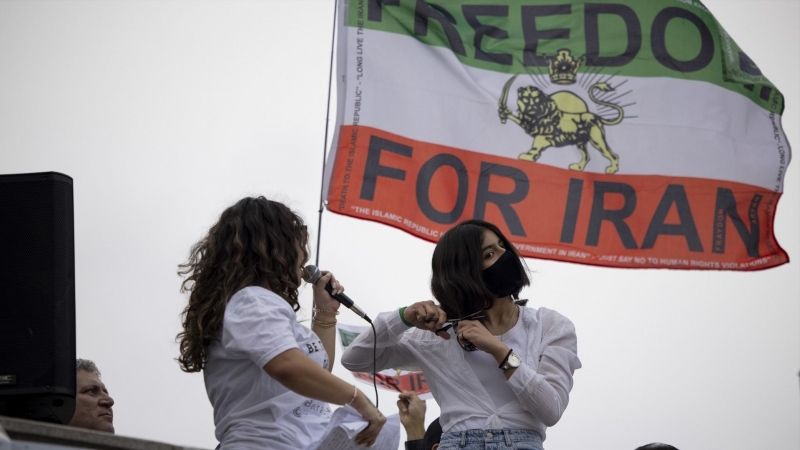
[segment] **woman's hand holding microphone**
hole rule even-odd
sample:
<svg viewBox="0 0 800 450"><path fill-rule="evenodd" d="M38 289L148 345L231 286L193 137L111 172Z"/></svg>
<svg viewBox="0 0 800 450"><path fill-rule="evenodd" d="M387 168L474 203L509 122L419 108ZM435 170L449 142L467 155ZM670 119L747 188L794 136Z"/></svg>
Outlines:
<svg viewBox="0 0 800 450"><path fill-rule="evenodd" d="M323 276L313 285L313 292L315 307L321 310L332 311L336 311L340 308L341 304L331 296L333 295L343 293L345 289L336 279L330 271L322 271ZM332 294L328 294L324 287L330 282L333 289Z"/></svg>

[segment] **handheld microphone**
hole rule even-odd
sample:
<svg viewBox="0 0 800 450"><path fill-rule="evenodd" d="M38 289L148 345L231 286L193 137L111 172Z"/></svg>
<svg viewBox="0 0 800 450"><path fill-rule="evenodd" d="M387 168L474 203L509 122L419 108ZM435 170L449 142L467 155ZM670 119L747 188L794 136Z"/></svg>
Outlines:
<svg viewBox="0 0 800 450"><path fill-rule="evenodd" d="M371 319L356 305L354 304L353 300L343 293L337 294L332 294L333 289L329 281L324 288L333 298L365 320L369 323L372 323ZM314 265L307 265L303 271L303 279L308 283L315 285L322 276L320 270Z"/></svg>

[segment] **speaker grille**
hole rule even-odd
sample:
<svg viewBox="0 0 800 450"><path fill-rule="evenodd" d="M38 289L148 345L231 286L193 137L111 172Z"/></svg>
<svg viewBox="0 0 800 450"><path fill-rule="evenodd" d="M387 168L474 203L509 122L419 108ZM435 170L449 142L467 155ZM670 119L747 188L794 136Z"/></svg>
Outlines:
<svg viewBox="0 0 800 450"><path fill-rule="evenodd" d="M68 393L75 394L75 316L73 195L71 178L59 174L47 173L9 176L0 176L0 341L0 375L15 375L15 385L0 385L0 396L18 393Z"/></svg>

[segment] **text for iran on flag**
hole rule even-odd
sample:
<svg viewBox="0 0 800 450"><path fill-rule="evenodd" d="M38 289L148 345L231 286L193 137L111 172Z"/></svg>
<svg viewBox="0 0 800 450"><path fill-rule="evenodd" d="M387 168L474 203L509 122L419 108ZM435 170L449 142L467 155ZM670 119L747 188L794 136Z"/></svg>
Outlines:
<svg viewBox="0 0 800 450"><path fill-rule="evenodd" d="M329 210L387 224L433 242L460 220L479 218L498 224L524 256L615 267L753 270L784 264L789 258L773 236L773 222L791 153L780 123L784 97L698 0L619 0L613 1L347 0L340 9L338 44L338 105L336 135L325 178Z"/></svg>

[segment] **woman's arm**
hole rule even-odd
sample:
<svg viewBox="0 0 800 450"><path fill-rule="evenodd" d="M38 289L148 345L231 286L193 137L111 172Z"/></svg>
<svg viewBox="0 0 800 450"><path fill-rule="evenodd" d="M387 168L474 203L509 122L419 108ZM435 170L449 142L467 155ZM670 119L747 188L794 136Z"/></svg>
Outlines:
<svg viewBox="0 0 800 450"><path fill-rule="evenodd" d="M503 362L511 349L502 341L490 333L481 322L474 320L466 320L459 322L457 329L456 336L460 343L470 342L480 350L493 356L498 363L498 368ZM517 368L509 368L503 372L507 380L514 374Z"/></svg>
<svg viewBox="0 0 800 450"><path fill-rule="evenodd" d="M327 371L331 372L333 367L333 363L335 359L335 340L336 326L321 325L314 321L312 321L311 329L319 338L328 356L328 364ZM314 319L326 322L335 322L337 316L332 313L328 313L314 312Z"/></svg>
<svg viewBox="0 0 800 450"><path fill-rule="evenodd" d="M335 340L336 330L335 323L337 322L338 310L341 306L339 302L332 298L325 289L326 284L330 281L334 294L338 294L344 292L344 287L334 278L332 273L323 270L323 275L314 286L314 309L311 329L319 338L328 356L329 363L327 368L328 372L332 372L333 364L335 357Z"/></svg>
<svg viewBox="0 0 800 450"><path fill-rule="evenodd" d="M539 365L537 372L523 363L507 381L525 409L549 427L554 425L559 421L569 402L569 393L572 389L574 371L582 366L577 354L577 339L574 326L570 320L554 311L542 309L539 310L542 315L540 322L546 327L543 334Z"/></svg>
<svg viewBox="0 0 800 450"><path fill-rule="evenodd" d="M352 401L351 405L370 423L357 437L359 443L373 443L385 420L365 396L350 385L334 376L301 351L295 338L296 316L294 311L284 299L270 291L259 287L250 287L242 290L232 297L226 308L221 339L221 344L229 353L245 356L282 385L302 396L336 404L344 404Z"/></svg>
<svg viewBox="0 0 800 450"><path fill-rule="evenodd" d="M292 391L302 396L339 405L347 404L353 400L351 405L370 425L355 438L356 443L370 445L374 443L386 419L362 392L327 371L297 349L293 348L282 353L271 359L263 368L268 375Z"/></svg>
<svg viewBox="0 0 800 450"><path fill-rule="evenodd" d="M415 363L413 358L400 344L405 332L412 326L427 331L433 331L443 326L446 320L446 314L430 300L416 303L404 309L402 318L399 310L380 313L373 322L375 329L377 341L373 338L373 330L368 330L362 333L344 350L341 361L344 367L352 371L373 372L373 344L377 342L375 353L377 354L375 371L391 368L406 367ZM450 337L445 333L441 333L445 339Z"/></svg>
<svg viewBox="0 0 800 450"><path fill-rule="evenodd" d="M504 371L506 379L525 410L532 414L548 426L554 426L562 415L569 401L569 393L573 384L572 375L581 365L577 355L577 340L573 324L565 317L554 311L540 308L541 318L540 323L544 325L540 359L537 372L524 363L517 368L510 368ZM499 365L511 349L504 343L494 336L478 321L460 321L457 331L457 338L471 342L481 350L493 356ZM528 349L529 353L536 349Z"/></svg>
<svg viewBox="0 0 800 450"><path fill-rule="evenodd" d="M397 310L378 314L373 323L377 337L375 370L380 371L388 368L401 366L413 363L409 354L398 346L403 334L408 328L400 319ZM376 341L373 337L373 332L370 328L359 335L343 352L341 358L341 364L350 371L357 372L373 372L373 345Z"/></svg>
<svg viewBox="0 0 800 450"><path fill-rule="evenodd" d="M298 349L294 348L286 351L273 358L264 367L266 373L287 388L302 396L334 404L341 405L348 403L352 399L354 392L354 387L335 376L331 374L305 355Z"/></svg>

